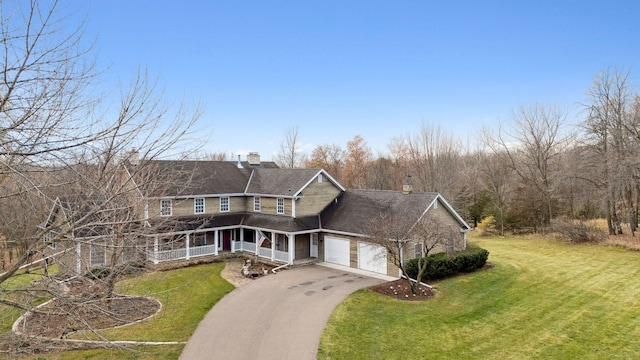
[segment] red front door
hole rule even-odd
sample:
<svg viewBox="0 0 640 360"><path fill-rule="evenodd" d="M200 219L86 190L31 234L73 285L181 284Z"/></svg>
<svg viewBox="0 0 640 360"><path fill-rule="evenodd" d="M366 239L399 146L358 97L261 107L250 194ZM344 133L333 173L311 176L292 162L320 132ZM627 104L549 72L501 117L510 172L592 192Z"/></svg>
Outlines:
<svg viewBox="0 0 640 360"><path fill-rule="evenodd" d="M230 251L231 249L231 230L226 230L222 231L222 237L223 241L222 243L223 247L222 249L223 251L228 250Z"/></svg>

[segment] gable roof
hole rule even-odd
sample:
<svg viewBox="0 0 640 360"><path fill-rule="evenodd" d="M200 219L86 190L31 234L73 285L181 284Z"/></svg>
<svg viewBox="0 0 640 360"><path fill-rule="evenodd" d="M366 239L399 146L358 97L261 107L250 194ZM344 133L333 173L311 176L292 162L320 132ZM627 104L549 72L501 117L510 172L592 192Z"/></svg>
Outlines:
<svg viewBox="0 0 640 360"><path fill-rule="evenodd" d="M259 167L242 161L240 168L237 162L227 161L156 160L147 162L149 170L144 173L155 174L147 179L141 173L133 176L144 197L157 197L170 196L185 197L198 195L242 194L249 195L269 195L287 197L297 196L311 181L321 174L340 189L345 189L323 169L282 169L272 162L262 162ZM127 169L133 169L132 164L127 164Z"/></svg>
<svg viewBox="0 0 640 360"><path fill-rule="evenodd" d="M74 196L57 197L55 200L49 215L46 221L38 226L44 229L49 229L54 231L69 230L69 236L79 238L85 238L103 236L111 234L117 229L121 231L125 228L137 228L142 227L141 223L131 216L131 209L121 204L117 204L113 199L110 201L98 196L94 196L72 195Z"/></svg>
<svg viewBox="0 0 640 360"><path fill-rule="evenodd" d="M236 162L226 161L202 161L180 160L151 160L145 166L149 166L149 171L143 171L154 175L146 180L142 174L134 174L134 180L145 197L180 196L215 194L229 194L242 193L249 178L250 169L246 167L239 168ZM128 169L132 169L132 165L128 165Z"/></svg>
<svg viewBox="0 0 640 360"><path fill-rule="evenodd" d="M466 223L444 199L439 193L416 193L404 194L399 191L377 190L354 190L348 189L333 203L324 210L321 216L322 229L347 233L367 235L372 223L383 214L399 214L408 221L404 223L414 224L439 200L460 224L463 229L470 229Z"/></svg>
<svg viewBox="0 0 640 360"><path fill-rule="evenodd" d="M339 184L325 171L321 169L278 169L257 169L253 170L249 181L245 190L245 194L266 195L272 195L288 197L293 197L299 195L304 188L319 175L321 174L343 191L345 189Z"/></svg>

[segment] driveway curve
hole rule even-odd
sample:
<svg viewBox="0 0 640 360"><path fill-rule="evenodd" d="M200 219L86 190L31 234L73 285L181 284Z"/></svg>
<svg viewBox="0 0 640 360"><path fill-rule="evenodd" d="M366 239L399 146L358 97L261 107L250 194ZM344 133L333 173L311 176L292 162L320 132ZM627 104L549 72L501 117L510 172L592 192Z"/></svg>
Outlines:
<svg viewBox="0 0 640 360"><path fill-rule="evenodd" d="M385 282L383 280L317 265L310 265L284 271L255 280L234 290L219 301L208 313L200 323L181 354L180 359L315 359L320 337L334 308L355 290Z"/></svg>

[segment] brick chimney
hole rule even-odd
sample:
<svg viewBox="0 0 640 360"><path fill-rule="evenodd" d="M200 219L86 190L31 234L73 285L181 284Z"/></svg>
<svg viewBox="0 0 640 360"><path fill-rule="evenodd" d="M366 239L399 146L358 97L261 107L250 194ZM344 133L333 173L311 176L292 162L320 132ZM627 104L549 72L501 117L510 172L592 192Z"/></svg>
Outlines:
<svg viewBox="0 0 640 360"><path fill-rule="evenodd" d="M249 152L247 155L247 163L248 161L249 165L254 166L260 165L260 157L259 153L255 152Z"/></svg>
<svg viewBox="0 0 640 360"><path fill-rule="evenodd" d="M404 182L402 191L404 195L412 193L413 189L411 179L411 175L407 174L405 178L405 182Z"/></svg>

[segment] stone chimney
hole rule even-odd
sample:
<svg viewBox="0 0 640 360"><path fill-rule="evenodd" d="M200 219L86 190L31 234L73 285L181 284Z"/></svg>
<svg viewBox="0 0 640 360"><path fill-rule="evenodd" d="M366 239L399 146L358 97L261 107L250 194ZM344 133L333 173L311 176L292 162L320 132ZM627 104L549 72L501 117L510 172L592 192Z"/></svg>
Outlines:
<svg viewBox="0 0 640 360"><path fill-rule="evenodd" d="M407 174L404 182L402 191L404 195L412 193L413 190L412 185L411 179L411 175Z"/></svg>
<svg viewBox="0 0 640 360"><path fill-rule="evenodd" d="M131 165L136 166L140 164L139 151L134 148L133 148L126 154L126 158L130 163Z"/></svg>
<svg viewBox="0 0 640 360"><path fill-rule="evenodd" d="M252 166L256 166L260 165L260 157L259 153L255 152L249 152L247 155L247 162Z"/></svg>

